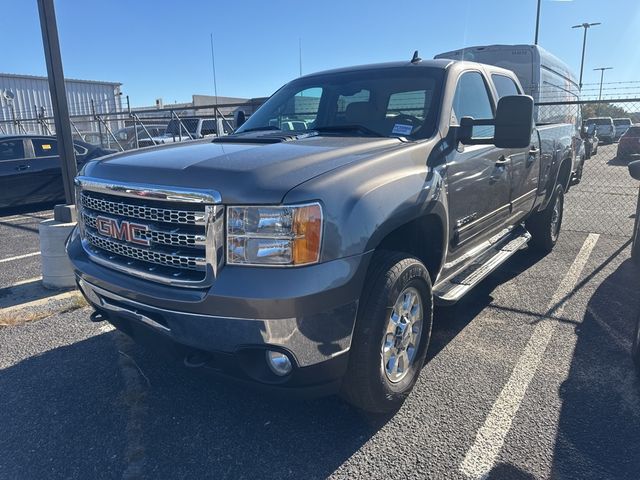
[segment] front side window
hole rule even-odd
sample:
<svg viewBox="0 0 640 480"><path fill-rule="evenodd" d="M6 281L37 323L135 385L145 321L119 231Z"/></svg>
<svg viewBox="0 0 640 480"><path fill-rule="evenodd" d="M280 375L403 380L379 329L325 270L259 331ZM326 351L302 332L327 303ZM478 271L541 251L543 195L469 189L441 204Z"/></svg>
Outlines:
<svg viewBox="0 0 640 480"><path fill-rule="evenodd" d="M451 125L459 125L461 117L471 117L476 120L483 119L493 119L494 115L492 106L487 88L483 78L479 72L466 72L459 78L454 97L451 116ZM494 134L494 126L474 126L472 134L473 138L491 138Z"/></svg>
<svg viewBox="0 0 640 480"><path fill-rule="evenodd" d="M366 69L329 73L300 78L284 86L259 108L236 133L240 134L257 130L275 130L305 132L315 132L321 135L403 137L411 139L429 138L435 131L440 104L440 93L445 72L442 68L422 67L391 67Z"/></svg>
<svg viewBox="0 0 640 480"><path fill-rule="evenodd" d="M201 135L208 135L215 134L216 132L216 127L215 120L203 120L201 130Z"/></svg>
<svg viewBox="0 0 640 480"><path fill-rule="evenodd" d="M507 96L517 95L520 93L516 84L512 79L504 75L492 74L492 79L494 83L498 97L498 99Z"/></svg>
<svg viewBox="0 0 640 480"><path fill-rule="evenodd" d="M32 143L34 148L35 156L38 157L45 157L54 156L58 154L57 149L57 140L49 139L32 139Z"/></svg>
<svg viewBox="0 0 640 480"><path fill-rule="evenodd" d="M15 140L9 140L0 142L0 161L9 160L16 160L25 158L25 155L23 142L20 138Z"/></svg>

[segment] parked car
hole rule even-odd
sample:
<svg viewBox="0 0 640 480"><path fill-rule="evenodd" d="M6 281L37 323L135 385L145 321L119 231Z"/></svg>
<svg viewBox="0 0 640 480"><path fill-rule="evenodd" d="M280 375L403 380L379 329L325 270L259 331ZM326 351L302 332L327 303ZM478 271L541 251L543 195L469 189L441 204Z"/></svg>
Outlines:
<svg viewBox="0 0 640 480"><path fill-rule="evenodd" d="M74 140L79 140L88 143L92 145L100 146L104 146L108 148L109 143L115 144L112 138L109 140L109 136L106 132L82 131L78 133L74 131L72 137L73 135Z"/></svg>
<svg viewBox="0 0 640 480"><path fill-rule="evenodd" d="M8 207L41 202L51 202L64 199L64 187L62 181L62 174L56 138L50 136L28 135L9 135L0 137L0 207ZM116 151L110 150L74 139L74 146L77 164L80 169L88 161Z"/></svg>
<svg viewBox="0 0 640 480"><path fill-rule="evenodd" d="M613 119L615 130L615 141L619 140L622 135L631 127L632 123L631 118L615 118Z"/></svg>
<svg viewBox="0 0 640 480"><path fill-rule="evenodd" d="M586 156L586 158L591 158L592 156L597 154L599 140L597 134L596 129L596 125L593 123L589 124L585 124L582 128L584 145Z"/></svg>
<svg viewBox="0 0 640 480"><path fill-rule="evenodd" d="M631 255L636 265L640 266L640 200L639 198L636 214L633 234ZM639 317L636 324L633 340L632 349L632 357L639 373L640 371L640 317ZM636 160L628 164L629 173L635 180L640 180L640 160Z"/></svg>
<svg viewBox="0 0 640 480"><path fill-rule="evenodd" d="M617 151L617 158L620 160L627 161L640 158L640 124L636 124L629 127L619 140Z"/></svg>
<svg viewBox="0 0 640 480"><path fill-rule="evenodd" d="M305 389L315 394L340 392L348 401L367 411L388 412L399 407L411 390L425 361L431 331L433 304L453 304L524 246L540 252L551 252L560 234L565 193L569 188L575 154L569 125L534 127L534 100L525 94L514 72L494 66L447 60L422 61L416 56L410 61L347 68L301 77L282 87L233 134L205 142L192 142L117 154L107 160L88 163L77 178L80 226L71 235L66 247L81 289L95 310L94 320L106 319L142 343L153 338L170 342L186 366L210 366L226 377L286 391ZM303 121L305 130L286 128Z"/></svg>
<svg viewBox="0 0 640 480"><path fill-rule="evenodd" d="M131 126L125 127L114 132L114 135L120 145L124 150L128 150L150 145L150 139L162 136L166 133L167 125L153 124L149 125L137 125L137 127ZM138 146L136 146L136 131L137 129L138 141Z"/></svg>
<svg viewBox="0 0 640 480"><path fill-rule="evenodd" d="M615 128L612 117L598 117L596 118L591 118L586 120L586 125L594 124L596 128L596 133L599 139L599 142L603 144L609 144L614 143L615 139Z"/></svg>
<svg viewBox="0 0 640 480"><path fill-rule="evenodd" d="M187 140L194 140L216 135L216 123L215 119L209 119L194 117L183 117L179 120L174 118L167 124L165 132L161 135L155 136L151 139L141 139L140 146L147 146L171 143Z"/></svg>

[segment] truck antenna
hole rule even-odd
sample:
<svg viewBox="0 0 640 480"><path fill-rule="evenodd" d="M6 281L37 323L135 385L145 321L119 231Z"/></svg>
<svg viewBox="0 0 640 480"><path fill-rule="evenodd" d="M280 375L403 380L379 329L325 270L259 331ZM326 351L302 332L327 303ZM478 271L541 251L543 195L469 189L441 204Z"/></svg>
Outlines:
<svg viewBox="0 0 640 480"><path fill-rule="evenodd" d="M415 50L413 56L411 60L411 63L414 64L422 61L423 60L419 57L418 50Z"/></svg>

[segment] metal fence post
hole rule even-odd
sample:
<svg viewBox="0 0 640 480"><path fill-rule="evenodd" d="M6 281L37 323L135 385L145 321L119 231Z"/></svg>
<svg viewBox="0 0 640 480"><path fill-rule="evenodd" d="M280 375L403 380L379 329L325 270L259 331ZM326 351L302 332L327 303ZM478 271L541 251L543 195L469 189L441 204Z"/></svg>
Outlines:
<svg viewBox="0 0 640 480"><path fill-rule="evenodd" d="M58 150L62 165L62 174L66 201L68 205L73 205L75 195L73 182L77 172L77 168L71 130L62 63L53 0L38 0L38 7L50 90L58 145Z"/></svg>

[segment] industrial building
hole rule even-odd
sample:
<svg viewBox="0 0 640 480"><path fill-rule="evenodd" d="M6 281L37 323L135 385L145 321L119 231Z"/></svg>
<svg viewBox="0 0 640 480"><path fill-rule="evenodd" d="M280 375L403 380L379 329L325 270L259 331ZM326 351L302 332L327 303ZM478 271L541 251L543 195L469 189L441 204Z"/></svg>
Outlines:
<svg viewBox="0 0 640 480"><path fill-rule="evenodd" d="M0 134L37 133L47 134L45 124L34 119L53 116L52 107L47 77L4 73L0 73ZM79 130L90 130L94 128L89 120L93 108L97 114L113 113L122 111L120 83L88 80L66 79L65 81L70 115L87 115L87 121L74 123Z"/></svg>

